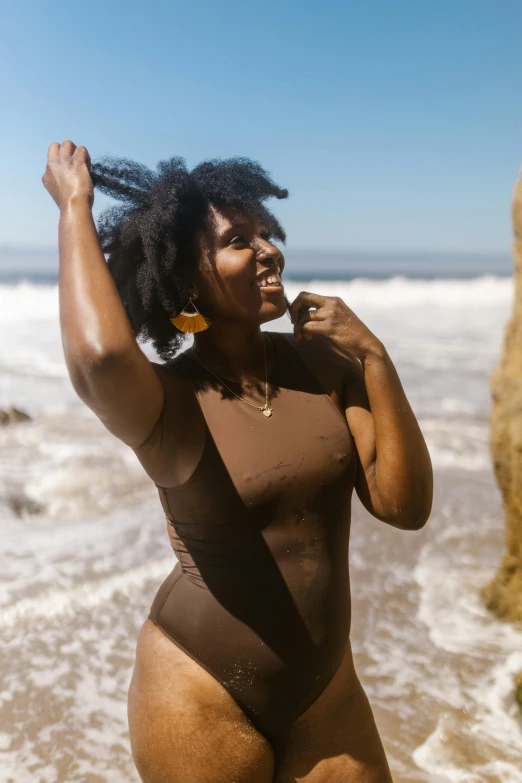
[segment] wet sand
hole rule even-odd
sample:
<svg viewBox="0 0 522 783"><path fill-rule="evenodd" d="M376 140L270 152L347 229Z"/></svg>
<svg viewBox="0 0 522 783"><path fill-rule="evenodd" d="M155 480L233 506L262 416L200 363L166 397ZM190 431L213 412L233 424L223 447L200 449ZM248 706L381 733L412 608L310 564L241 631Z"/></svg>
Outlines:
<svg viewBox="0 0 522 783"><path fill-rule="evenodd" d="M522 664L522 632L494 618L482 605L477 591L494 573L503 550L503 516L500 497L491 473L435 472L435 497L431 518L420 532L401 531L382 524L363 511L355 514L351 568L353 618L352 641L357 671L371 702L396 783L455 780L482 783L517 783L522 780L522 714L514 698L514 670Z"/></svg>
<svg viewBox="0 0 522 783"><path fill-rule="evenodd" d="M433 514L422 531L401 531L372 518L354 495L350 558L353 616L351 636L357 671L368 694L396 783L459 780L489 782L522 780L516 772L522 749L522 717L506 687L508 658L522 641L522 635L491 617L482 607L476 591L493 573L502 550L502 518L500 499L490 473L436 472ZM27 602L7 617L0 663L3 681L8 683L0 710L1 737L6 783L23 783L30 780L91 783L140 781L130 756L126 718L126 696L132 670L136 638L162 574L169 571L168 549L160 519L156 513L141 528L149 528L139 544L131 525L122 535L122 547L142 546L146 537L148 552L141 552L142 565L97 579L94 572L61 603L56 603L57 584L46 601Z"/></svg>

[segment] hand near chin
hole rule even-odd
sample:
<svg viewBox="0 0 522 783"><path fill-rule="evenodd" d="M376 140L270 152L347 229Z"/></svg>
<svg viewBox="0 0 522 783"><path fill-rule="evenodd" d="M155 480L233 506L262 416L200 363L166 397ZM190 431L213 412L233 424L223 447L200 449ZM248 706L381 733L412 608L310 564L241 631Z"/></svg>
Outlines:
<svg viewBox="0 0 522 783"><path fill-rule="evenodd" d="M294 334L296 341L302 338L311 339L315 332L329 337L341 350L352 354L361 360L375 350L382 349L382 344L378 339L343 301L340 297L329 297L309 292L301 291L289 307L289 312L291 320L294 325Z"/></svg>

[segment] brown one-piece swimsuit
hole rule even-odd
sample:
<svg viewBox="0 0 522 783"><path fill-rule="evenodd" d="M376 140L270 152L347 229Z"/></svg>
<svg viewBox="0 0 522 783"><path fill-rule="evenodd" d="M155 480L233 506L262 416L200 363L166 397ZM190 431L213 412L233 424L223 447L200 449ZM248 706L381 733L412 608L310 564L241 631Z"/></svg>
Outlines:
<svg viewBox="0 0 522 783"><path fill-rule="evenodd" d="M190 478L174 488L158 487L177 564L158 589L148 617L176 644L226 688L260 732L270 739L278 738L319 696L333 676L343 657L350 630L350 593L348 563L351 499L357 469L354 443L346 419L284 333L268 332L276 352L277 364L269 378L271 418L231 395L195 360L182 353L165 367L190 378L205 420L206 443L199 463ZM241 395L240 384L226 383Z"/></svg>

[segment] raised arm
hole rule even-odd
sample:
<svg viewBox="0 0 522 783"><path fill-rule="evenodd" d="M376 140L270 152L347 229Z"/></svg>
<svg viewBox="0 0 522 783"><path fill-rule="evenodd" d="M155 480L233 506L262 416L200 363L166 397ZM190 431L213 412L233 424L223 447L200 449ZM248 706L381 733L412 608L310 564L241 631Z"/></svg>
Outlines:
<svg viewBox="0 0 522 783"><path fill-rule="evenodd" d="M81 399L91 408L110 431L133 448L141 446L153 431L161 416L164 398L163 386L156 371L137 343L118 291L105 261L92 215L94 195L90 171L90 157L85 147L68 142L50 144L46 170L41 180L60 210L59 229L59 300L61 333L66 363L73 387Z"/></svg>

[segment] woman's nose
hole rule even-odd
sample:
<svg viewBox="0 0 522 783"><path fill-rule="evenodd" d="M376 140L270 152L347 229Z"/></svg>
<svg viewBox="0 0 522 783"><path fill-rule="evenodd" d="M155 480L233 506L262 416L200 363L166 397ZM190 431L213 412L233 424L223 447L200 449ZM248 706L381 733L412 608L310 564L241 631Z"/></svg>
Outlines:
<svg viewBox="0 0 522 783"><path fill-rule="evenodd" d="M258 238L257 243L257 253L259 258L271 258L275 259L280 257L281 253L279 249L274 245L270 242L261 238Z"/></svg>

